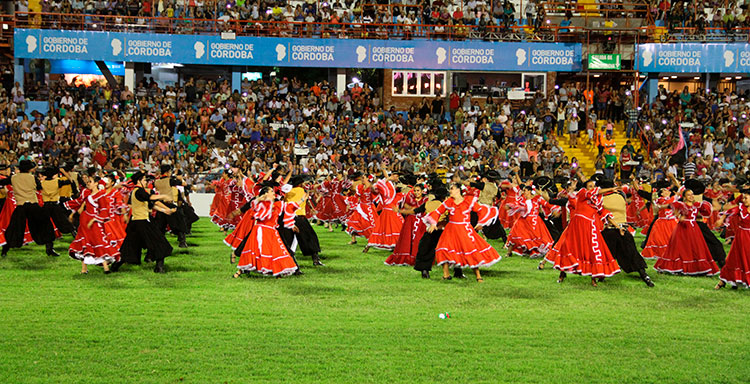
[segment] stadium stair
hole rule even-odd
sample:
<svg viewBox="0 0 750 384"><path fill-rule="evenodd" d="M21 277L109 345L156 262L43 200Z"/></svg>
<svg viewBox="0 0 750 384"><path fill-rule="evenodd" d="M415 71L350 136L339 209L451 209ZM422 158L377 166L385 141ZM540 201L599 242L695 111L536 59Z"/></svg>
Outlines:
<svg viewBox="0 0 750 384"><path fill-rule="evenodd" d="M558 137L558 143L563 150L566 156L571 159L575 156L578 160L578 165L582 170L585 176L588 177L594 173L595 169L595 162L597 153L595 148L586 143L587 138L579 139L578 144L576 148L571 148L569 145L569 135L567 134L560 137Z"/></svg>

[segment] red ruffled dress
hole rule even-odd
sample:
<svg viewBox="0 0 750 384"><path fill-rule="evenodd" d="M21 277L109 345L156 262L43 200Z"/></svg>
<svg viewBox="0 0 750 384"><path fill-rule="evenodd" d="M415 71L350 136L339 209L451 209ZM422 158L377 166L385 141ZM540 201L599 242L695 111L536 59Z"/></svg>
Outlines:
<svg viewBox="0 0 750 384"><path fill-rule="evenodd" d="M472 211L477 213L479 218L478 225L483 226L489 225L497 219L498 211L496 207L488 207L479 203L477 197L464 197L463 201L457 204L453 198L449 198L439 207L424 218L424 222L429 225L436 225L442 213L448 212L449 220L437 244L435 254L435 264L440 265L447 263L451 266L466 268L490 267L502 258L499 253L481 237L477 233L471 225L470 220L470 215Z"/></svg>
<svg viewBox="0 0 750 384"><path fill-rule="evenodd" d="M350 213L347 219L347 226L346 230L349 235L368 238L371 236L377 216L372 200L372 194L370 189L360 184L356 188L356 202L352 198L349 203L353 203L350 207Z"/></svg>
<svg viewBox="0 0 750 384"><path fill-rule="evenodd" d="M259 184L252 183L252 185L246 180L244 189L245 195L249 202L239 208L242 213L238 215L239 221L232 232L231 232L225 237L224 242L227 245L233 250L237 248L252 230L255 224L255 219L252 210L253 201L252 200L259 192L261 188Z"/></svg>
<svg viewBox="0 0 750 384"><path fill-rule="evenodd" d="M730 217L736 217L737 226L735 233L735 237L726 260L726 264L722 268L720 274L720 279L726 283L733 285L743 286L746 288L750 287L750 210L748 206L741 204L725 213Z"/></svg>
<svg viewBox="0 0 750 384"><path fill-rule="evenodd" d="M554 240L551 236L547 227L541 220L539 216L539 212L541 208L551 213L560 211L560 207L554 206L550 204L540 196L537 195L528 200L523 200L519 203L512 204L512 213L518 212L519 217L510 232L505 246L514 253L520 255L527 255L532 258L543 257L554 244Z"/></svg>
<svg viewBox="0 0 750 384"><path fill-rule="evenodd" d="M246 272L255 271L264 275L282 276L289 275L295 272L298 268L297 264L289 253L281 238L277 229L279 217L284 209L284 203L280 201L274 202L254 202L252 208L245 213L251 214L256 222L249 234L249 238L241 252L237 268L241 271Z"/></svg>
<svg viewBox="0 0 750 384"><path fill-rule="evenodd" d="M226 223L226 218L228 214L229 204L229 184L234 180L221 178L212 182L214 186L215 190L214 196L211 204L209 213L212 222L222 228Z"/></svg>
<svg viewBox="0 0 750 384"><path fill-rule="evenodd" d="M334 220L337 220L341 222L345 222L347 217L348 211L346 199L343 193L344 189L350 188L349 181L344 180L342 181L336 181L332 182L333 193L334 216Z"/></svg>
<svg viewBox="0 0 750 384"><path fill-rule="evenodd" d="M714 275L718 273L719 269L712 256L700 229L696 223L696 218L701 202L694 202L691 206L679 201L672 203L673 209L681 215L681 219L671 237L668 246L664 255L658 258L654 266L658 272L679 273L687 275Z"/></svg>
<svg viewBox="0 0 750 384"><path fill-rule="evenodd" d="M425 214L421 213L416 214L410 214L405 216L401 231L393 252L386 260L384 264L394 266L414 266L419 243L427 227L422 220ZM426 203L427 198L416 199L412 192L408 192L402 203L405 208L417 208Z"/></svg>
<svg viewBox="0 0 750 384"><path fill-rule="evenodd" d="M656 203L659 207L658 218L654 223L649 236L648 241L642 252L643 258L653 259L658 258L664 255L666 251L673 233L679 224L670 205L678 200L678 196L667 198L661 197L657 199Z"/></svg>
<svg viewBox="0 0 750 384"><path fill-rule="evenodd" d="M100 199L100 209L102 216L105 216L109 219L102 224L106 235L112 246L117 251L117 257L119 260L119 250L126 236L126 225L124 222L122 212L128 212L124 208L127 204L123 201L121 192L116 189L110 191L105 193Z"/></svg>
<svg viewBox="0 0 750 384"><path fill-rule="evenodd" d="M647 201L643 197L638 194L638 190L627 185L623 185L622 189L624 193L630 195L631 201L627 206L626 211L627 219L629 223L633 224L635 227L647 229L653 220L653 214L646 206Z"/></svg>
<svg viewBox="0 0 750 384"><path fill-rule="evenodd" d="M591 190L582 189L575 194L574 210L569 223L557 243L546 256L546 260L554 265L555 269L565 272L594 277L610 277L620 272L619 266L607 246L601 234L603 228L602 219L606 219L610 213L602 208L602 198L599 194L599 187Z"/></svg>
<svg viewBox="0 0 750 384"><path fill-rule="evenodd" d="M519 216L519 213L511 214L508 205L516 204L519 202L520 190L518 187L514 187L505 189L505 197L500 205L499 210L499 219L501 223L504 228L512 228Z"/></svg>
<svg viewBox="0 0 750 384"><path fill-rule="evenodd" d="M82 189L81 196L84 205L84 209L80 216L80 221L76 237L70 245L69 250L69 254L71 258L81 261L89 265L97 265L106 262L110 263L120 259L119 249L117 249L113 246L105 232L103 224L109 218L101 214L100 200L108 193L104 190L93 193L87 189ZM93 225L89 228L88 223L94 219Z"/></svg>
<svg viewBox="0 0 750 384"><path fill-rule="evenodd" d="M398 205L402 197L402 194L396 192L396 188L391 181L381 179L375 184L382 202L381 206L382 210L375 220L375 226L370 237L368 239L368 246L385 250L393 250L398 242L404 220L402 216L398 211Z"/></svg>
<svg viewBox="0 0 750 384"><path fill-rule="evenodd" d="M319 201L315 218L326 223L337 219L335 212L336 208L334 204L334 189L331 181L325 181L318 186L318 192L320 193L321 197Z"/></svg>

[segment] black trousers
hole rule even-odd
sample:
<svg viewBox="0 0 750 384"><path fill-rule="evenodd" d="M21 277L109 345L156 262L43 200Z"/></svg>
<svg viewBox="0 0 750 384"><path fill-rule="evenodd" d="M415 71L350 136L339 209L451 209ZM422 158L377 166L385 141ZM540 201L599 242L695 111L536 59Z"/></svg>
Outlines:
<svg viewBox="0 0 750 384"><path fill-rule="evenodd" d="M69 213L60 203L56 202L45 202L43 208L46 213L51 219L56 227L60 232L65 234L72 233L75 229L75 228L68 218Z"/></svg>
<svg viewBox="0 0 750 384"><path fill-rule="evenodd" d="M418 271L431 271L436 258L435 252L437 245L443 230L436 230L431 233L427 232L423 235L419 243L415 263L414 269Z"/></svg>
<svg viewBox="0 0 750 384"><path fill-rule="evenodd" d="M717 264L720 268L723 267L726 261L726 252L722 243L714 234L709 228L706 223L698 220L696 222L701 231L705 241L709 249L713 259Z"/></svg>
<svg viewBox="0 0 750 384"><path fill-rule="evenodd" d="M619 229L613 228L607 228L601 232L605 242L611 253L616 260L622 271L626 273L636 272L645 269L647 265L641 254L638 251L633 237L630 233L626 231L621 236Z"/></svg>
<svg viewBox="0 0 750 384"><path fill-rule="evenodd" d="M297 239L298 245L301 251L304 256L312 256L321 252L319 240L316 233L305 216L299 215L295 217L295 225L298 229L298 231L295 235Z"/></svg>
<svg viewBox="0 0 750 384"><path fill-rule="evenodd" d="M181 207L178 207L176 212L170 215L161 212L157 212L154 218L153 222L156 228L162 233L166 233L167 225L169 228L175 235L179 235L183 234L187 232L187 228L185 222L184 213Z"/></svg>
<svg viewBox="0 0 750 384"><path fill-rule="evenodd" d="M51 244L55 237L52 222L44 209L36 203L28 203L16 207L5 232L6 244L9 248L18 248L23 246L26 229L27 224L33 241L38 244Z"/></svg>
<svg viewBox="0 0 750 384"><path fill-rule="evenodd" d="M147 249L148 257L155 261L159 261L170 255L173 249L162 232L159 232L153 223L147 220L135 220L129 222L126 228L126 236L120 248L121 256L121 262L132 264L141 264L141 253L143 249Z"/></svg>

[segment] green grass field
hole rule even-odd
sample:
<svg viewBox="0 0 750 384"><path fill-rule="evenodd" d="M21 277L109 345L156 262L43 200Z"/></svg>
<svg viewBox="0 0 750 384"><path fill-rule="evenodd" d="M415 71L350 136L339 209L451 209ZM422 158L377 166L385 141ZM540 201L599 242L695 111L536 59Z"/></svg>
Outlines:
<svg viewBox="0 0 750 384"><path fill-rule="evenodd" d="M657 287L649 289L634 275L619 274L594 289L587 278L572 275L562 284L556 284L556 270L536 271L536 261L518 257L506 258L483 273L486 282L480 286L474 279L442 281L436 269L432 280L423 280L412 268L384 266L388 253L372 249L368 254L361 253L362 245L348 246L345 233L319 230L326 267L312 268L310 258L301 258L305 276L280 279L261 277L230 279L236 267L229 264L229 250L216 227L203 218L194 228L190 251L176 250L166 262L168 274L154 275L150 266L124 266L118 274L104 275L99 267L91 267L89 275L79 275L80 264L66 256L49 258L38 245L12 251L0 263L0 383L104 383L397 382L487 382L734 383L750 381L750 291L712 290L718 279L663 276L650 271ZM440 320L437 314L448 311L452 319ZM55 246L61 251L69 237Z"/></svg>

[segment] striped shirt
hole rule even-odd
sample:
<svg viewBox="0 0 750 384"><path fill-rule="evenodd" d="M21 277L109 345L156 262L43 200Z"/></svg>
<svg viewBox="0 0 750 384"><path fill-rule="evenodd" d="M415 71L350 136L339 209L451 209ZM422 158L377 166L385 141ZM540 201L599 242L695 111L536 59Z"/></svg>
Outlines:
<svg viewBox="0 0 750 384"><path fill-rule="evenodd" d="M686 162L683 167L684 174L685 178L691 178L696 172L696 167L695 163L691 162Z"/></svg>
<svg viewBox="0 0 750 384"><path fill-rule="evenodd" d="M626 114L628 118L630 123L637 123L639 115L639 111L636 109L628 109L626 112Z"/></svg>

